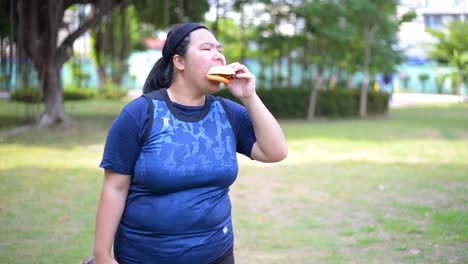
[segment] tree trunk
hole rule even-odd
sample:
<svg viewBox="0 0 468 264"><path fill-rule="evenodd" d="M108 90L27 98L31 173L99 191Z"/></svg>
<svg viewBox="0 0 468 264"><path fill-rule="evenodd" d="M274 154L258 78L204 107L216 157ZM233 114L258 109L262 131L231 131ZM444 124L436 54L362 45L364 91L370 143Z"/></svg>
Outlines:
<svg viewBox="0 0 468 264"><path fill-rule="evenodd" d="M287 62L288 60L287 69L287 74L286 81L287 79L286 86L289 89L291 89L293 85L292 78L293 59L290 50L287 50L288 57Z"/></svg>
<svg viewBox="0 0 468 264"><path fill-rule="evenodd" d="M106 78L106 84L109 80L113 83L115 83L114 76L114 68L115 54L113 30L114 25L114 18L110 16L107 16L105 29L104 36L105 41L103 46L103 50L109 52L107 53L103 53L103 57L105 58L104 63Z"/></svg>
<svg viewBox="0 0 468 264"><path fill-rule="evenodd" d="M219 30L219 15L220 5L219 0L216 0L215 15L215 19L212 30L215 36L219 38L219 34L218 36Z"/></svg>
<svg viewBox="0 0 468 264"><path fill-rule="evenodd" d="M363 80L361 88L360 97L360 107L359 114L361 118L364 118L367 114L367 91L369 84L369 67L371 51L370 45L369 30L369 26L365 24L364 33L364 53L363 74Z"/></svg>
<svg viewBox="0 0 468 264"><path fill-rule="evenodd" d="M16 34L14 25L15 21L15 14L14 1L10 0L10 5L9 3L10 8L9 12L10 14L9 18L10 28L10 34L9 39L10 37L9 48L10 49L9 56L8 74L8 79L6 89L9 93L11 91L11 87L13 78L13 59L15 54L16 56L16 45L14 45L15 38L17 41Z"/></svg>
<svg viewBox="0 0 468 264"><path fill-rule="evenodd" d="M463 79L462 75L463 76L461 72L460 73L459 71L458 76L456 79L456 83L455 85L456 89L455 94L457 95L461 95L462 79Z"/></svg>
<svg viewBox="0 0 468 264"><path fill-rule="evenodd" d="M309 79L308 77L308 73L313 71L309 70L309 68L311 68L310 64L308 61L308 51L311 50L307 47L304 47L302 50L303 54L302 55L302 59L301 64L302 62L302 68L301 81L300 83L302 87L306 87L308 85L307 80Z"/></svg>
<svg viewBox="0 0 468 264"><path fill-rule="evenodd" d="M165 27L169 26L170 22L170 1L168 0L164 0L163 8L164 10L163 16L164 26Z"/></svg>
<svg viewBox="0 0 468 264"><path fill-rule="evenodd" d="M186 22L185 15L184 5L184 1L182 0L178 0L178 9L179 7L178 11L179 21Z"/></svg>
<svg viewBox="0 0 468 264"><path fill-rule="evenodd" d="M124 0L123 4L120 9L121 23L121 45L120 56L119 60L121 64L120 70L121 74L121 76L128 74L127 59L127 58L129 54L130 40L130 36L128 28L127 15L126 9L128 0ZM122 79L121 77L121 81L122 83Z"/></svg>
<svg viewBox="0 0 468 264"><path fill-rule="evenodd" d="M317 74L315 78L314 77L315 81L312 82L311 87L312 88L309 100L307 115L307 120L312 121L315 117L315 113L317 98L318 91L321 87L323 80L323 71L321 66L318 66Z"/></svg>
<svg viewBox="0 0 468 264"><path fill-rule="evenodd" d="M103 47L102 49L103 43L103 32L104 23L101 23L96 29L96 36L94 46L94 48L96 52L96 67L98 76L99 86L100 88L104 85L106 80L104 66L102 65L106 64L104 62Z"/></svg>
<svg viewBox="0 0 468 264"><path fill-rule="evenodd" d="M16 0L16 6L18 17L18 26L19 36L24 43L22 47L31 59L39 75L42 90L44 95L45 103L45 110L38 123L40 127L46 127L58 124L68 124L69 120L65 115L63 101L63 91L60 76L60 70L62 66L72 55L72 49L73 43L76 39L90 28L95 26L101 20L103 16L111 12L116 5L113 1L111 5L105 8L100 8L99 13L79 26L76 30L72 32L60 43L58 41L58 34L63 21L64 10L74 2L69 1L67 2L58 0L50 1L34 1Z"/></svg>
<svg viewBox="0 0 468 264"><path fill-rule="evenodd" d="M6 75L6 59L5 61L6 55L6 48L4 48L4 40L3 42L4 37L0 34L0 74L0 84L3 88L4 86L4 78ZM6 40L6 37L5 38Z"/></svg>
<svg viewBox="0 0 468 264"><path fill-rule="evenodd" d="M245 22L244 6L241 2L240 6L241 20L240 22L241 38L242 47L241 45L241 62L245 64L247 62L245 61L247 56L246 51L247 53L247 47Z"/></svg>
<svg viewBox="0 0 468 264"><path fill-rule="evenodd" d="M270 88L274 88L275 86L275 68L274 59L272 59L270 66L269 64L270 72Z"/></svg>
<svg viewBox="0 0 468 264"><path fill-rule="evenodd" d="M347 77L347 82L346 80L347 85L348 86L344 88L351 88L354 81L354 76L353 74L348 72Z"/></svg>
<svg viewBox="0 0 468 264"><path fill-rule="evenodd" d="M45 111L40 118L39 123L39 127L49 127L56 124L67 125L70 123L70 119L66 115L64 110L63 95L63 91L61 82L60 77L60 69L61 67L52 63L47 63L40 75L41 83L43 88L45 101Z"/></svg>
<svg viewBox="0 0 468 264"><path fill-rule="evenodd" d="M272 65L274 71L273 72L272 78L273 80L273 85L276 89L277 88L280 86L281 74L281 56L280 56L274 59L274 65Z"/></svg>

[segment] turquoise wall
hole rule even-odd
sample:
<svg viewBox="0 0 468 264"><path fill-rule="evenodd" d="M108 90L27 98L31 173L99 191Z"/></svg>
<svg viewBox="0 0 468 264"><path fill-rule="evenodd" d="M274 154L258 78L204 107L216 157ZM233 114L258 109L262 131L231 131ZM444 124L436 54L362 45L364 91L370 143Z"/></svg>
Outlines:
<svg viewBox="0 0 468 264"><path fill-rule="evenodd" d="M423 64L410 64L408 63L397 66L397 73L393 74L389 84L385 84L381 75L376 75L375 78L379 84L379 89L392 92L396 90L409 92L422 93L437 93L436 76L454 71L449 67L443 67L434 65L429 63ZM155 63L161 56L161 51L149 50L151 51L137 52L133 53L128 59L129 69L129 74L123 77L124 86L130 89L142 89L144 83L149 72ZM98 83L98 78L95 66L90 58L84 58L82 61L83 71L90 73L89 87L96 87ZM64 86L70 85L74 82L71 69L71 63L67 62L62 69L61 74ZM299 65L294 65L292 82L293 86L299 86L304 73ZM261 66L257 60L247 60L246 63L250 69L257 77L258 83L260 80ZM264 87L270 84L272 73L271 66L263 70L266 81L263 85ZM442 93L452 93L452 88L451 81L447 79L443 86ZM424 73L428 74L429 78L425 85L425 90L418 76ZM408 87L404 87L403 82L400 77L401 72L409 75ZM356 74L354 80L353 86L358 87L362 80L362 74ZM32 80L33 84L37 85L37 75L32 70L30 80ZM280 71L285 77L287 61L283 60L283 64ZM462 94L468 95L468 87L462 86ZM14 88L18 86L16 83L12 83ZM0 90L5 90L1 86Z"/></svg>

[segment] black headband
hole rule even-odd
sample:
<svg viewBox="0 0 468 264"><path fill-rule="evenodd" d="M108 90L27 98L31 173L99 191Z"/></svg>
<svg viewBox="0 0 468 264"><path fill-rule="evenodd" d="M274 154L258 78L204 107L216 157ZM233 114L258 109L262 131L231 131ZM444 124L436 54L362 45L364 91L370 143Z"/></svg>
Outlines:
<svg viewBox="0 0 468 264"><path fill-rule="evenodd" d="M167 42L164 46L162 53L163 56L166 60L170 58L175 50L182 41L188 34L197 29L203 28L207 29L207 27L203 25L196 23L186 23L172 31L171 36L166 40Z"/></svg>

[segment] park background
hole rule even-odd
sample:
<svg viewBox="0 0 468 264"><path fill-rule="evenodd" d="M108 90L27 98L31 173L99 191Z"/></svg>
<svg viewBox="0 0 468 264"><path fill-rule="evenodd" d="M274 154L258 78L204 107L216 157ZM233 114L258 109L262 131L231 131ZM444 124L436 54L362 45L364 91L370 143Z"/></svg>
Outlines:
<svg viewBox="0 0 468 264"><path fill-rule="evenodd" d="M0 263L78 263L92 254L95 211L102 183L102 170L98 168L108 129L124 105L141 94L141 87L150 68L161 55L160 49L169 25L186 21L198 21L209 25L223 44L227 61L242 61L250 67L257 77L260 97L278 118L287 138L290 153L287 159L277 164L262 164L239 157L241 170L231 192L236 239L236 261L243 263L468 263L468 215L466 210L468 183L468 106L466 102L468 65L468 1L406 0L399 1L361 0L324 1L110 1L11 1L1 1L0 64L0 225ZM50 29L51 21L59 22L56 32ZM47 75L55 69L60 82ZM47 20L55 15L61 20Z"/></svg>

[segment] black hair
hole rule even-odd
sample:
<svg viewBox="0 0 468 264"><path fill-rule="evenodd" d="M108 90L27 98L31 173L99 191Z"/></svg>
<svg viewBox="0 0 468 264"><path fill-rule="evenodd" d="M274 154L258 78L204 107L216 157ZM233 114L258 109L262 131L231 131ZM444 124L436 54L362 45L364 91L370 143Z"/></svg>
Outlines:
<svg viewBox="0 0 468 264"><path fill-rule="evenodd" d="M179 24L172 27L167 36L162 52L162 56L155 64L148 75L143 88L143 93L147 93L158 89L167 88L171 85L174 71L173 56L177 54L182 57L185 57L190 41L190 33L195 30L201 28L206 28L205 26L195 23L187 23L183 24Z"/></svg>

